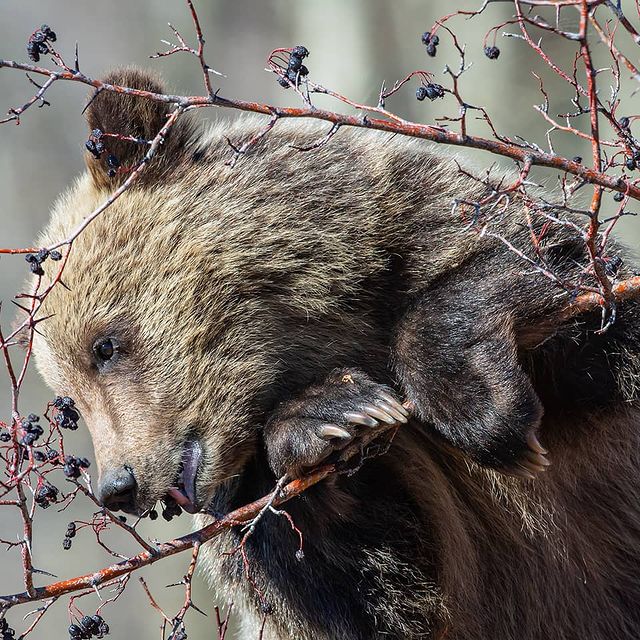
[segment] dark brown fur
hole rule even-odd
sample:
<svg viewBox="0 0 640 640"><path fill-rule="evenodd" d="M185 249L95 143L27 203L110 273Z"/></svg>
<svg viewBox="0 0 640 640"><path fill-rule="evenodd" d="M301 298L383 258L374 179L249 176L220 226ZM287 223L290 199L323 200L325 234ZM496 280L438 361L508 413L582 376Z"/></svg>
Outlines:
<svg viewBox="0 0 640 640"><path fill-rule="evenodd" d="M274 640L367 640L374 638L629 640L640 637L640 539L638 419L639 337L637 303L625 303L617 323L606 335L596 335L597 313L572 321L534 349L519 346L567 302L547 279L531 272L500 243L472 235L450 207L452 197L477 192L478 186L459 175L452 160L422 143L366 132L342 131L327 145L307 154L291 150L323 135L316 125L282 122L233 169L224 166L230 152L224 138L249 139L259 123L247 118L235 124L217 125L205 139L194 140L178 124L156 170L151 166L144 182L128 191L75 242L64 279L72 292L56 288L43 311L56 315L45 323L36 344L41 370L57 392L75 396L91 431L101 472L126 462L136 473L138 507L150 507L174 482L184 440L196 437L204 444L205 460L198 477L198 497L211 513L228 510L265 493L274 485L274 467L287 447L306 446L304 432L288 438L284 425L326 390L325 412L334 411L332 371L347 367L368 384L387 384L416 403L418 417L401 428L388 454L367 462L353 477L333 477L286 506L305 536L305 560L295 560L296 539L286 520L268 515L247 544L254 580L271 609L264 638ZM211 583L237 603L248 638L255 638L262 616L260 598L244 576L241 558L222 555L238 543L238 530L208 546L206 567ZM96 166L59 203L42 243L61 239L112 187ZM503 460L517 455L518 421L535 428L554 459L552 469L532 482L509 478L473 461L500 468ZM148 133L167 113L148 103L124 116L105 93L90 111L91 126ZM581 246L558 229L548 243L548 256L567 275ZM91 344L104 335L117 335L123 350L114 365L100 370L92 358ZM528 234L514 211L495 226L518 247L528 247ZM506 446L498 451L484 431L503 421Z"/></svg>

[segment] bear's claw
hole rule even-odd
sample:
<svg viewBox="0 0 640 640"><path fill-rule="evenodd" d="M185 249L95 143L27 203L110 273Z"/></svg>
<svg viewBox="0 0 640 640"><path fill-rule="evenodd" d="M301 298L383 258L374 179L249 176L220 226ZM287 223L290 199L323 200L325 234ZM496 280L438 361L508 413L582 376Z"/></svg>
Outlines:
<svg viewBox="0 0 640 640"><path fill-rule="evenodd" d="M311 467L331 458L337 462L344 462L365 452L369 444L383 434L407 422L409 418L409 412L392 394L390 389L374 382L360 372L342 370L339 375L333 375L321 388L315 387L301 397L280 407L268 422L265 431L265 442L271 467L279 477L284 473L295 477Z"/></svg>
<svg viewBox="0 0 640 640"><path fill-rule="evenodd" d="M527 437L527 444L528 448L524 453L523 457L518 460L515 464L505 469L505 473L527 479L535 479L536 475L547 471L551 463L546 456L548 452L540 443L535 433L531 432Z"/></svg>

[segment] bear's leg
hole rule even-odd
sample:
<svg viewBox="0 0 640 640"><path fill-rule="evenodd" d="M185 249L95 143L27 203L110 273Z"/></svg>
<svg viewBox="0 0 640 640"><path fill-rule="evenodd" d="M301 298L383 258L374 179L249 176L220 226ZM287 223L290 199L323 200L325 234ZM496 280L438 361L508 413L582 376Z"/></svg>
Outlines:
<svg viewBox="0 0 640 640"><path fill-rule="evenodd" d="M399 323L392 352L399 385L412 405L412 411L424 424L432 427L446 442L463 451L480 464L511 474L531 478L537 472L545 470L549 463L537 436L542 414L542 407L529 378L519 363L512 317L504 307L504 296L510 296L514 292L483 292L480 282L477 286L462 282L453 282L423 293L408 309Z"/></svg>
<svg viewBox="0 0 640 640"><path fill-rule="evenodd" d="M394 392L388 387L374 382L364 373L355 369L340 369L332 372L324 382L308 388L296 398L282 403L269 418L264 428L264 441L270 466L278 478L287 473L290 477L298 476L308 469L329 458L345 459L350 452L357 453L371 441L408 420L408 412L397 399Z"/></svg>

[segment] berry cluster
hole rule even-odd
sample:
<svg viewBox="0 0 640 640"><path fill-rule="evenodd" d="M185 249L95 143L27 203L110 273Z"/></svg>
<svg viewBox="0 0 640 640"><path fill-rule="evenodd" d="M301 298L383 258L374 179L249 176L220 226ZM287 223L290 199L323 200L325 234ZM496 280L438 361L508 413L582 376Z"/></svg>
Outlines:
<svg viewBox="0 0 640 640"><path fill-rule="evenodd" d="M500 50L498 47L494 46L485 46L484 48L484 52L487 58L491 60L497 60L500 54Z"/></svg>
<svg viewBox="0 0 640 640"><path fill-rule="evenodd" d="M72 540L76 535L76 525L73 521L68 524L65 536L63 540L63 549L68 550L72 547Z"/></svg>
<svg viewBox="0 0 640 640"><path fill-rule="evenodd" d="M25 255L25 259L29 264L31 272L39 276L44 276L44 271L41 266L49 256L53 261L58 261L62 258L62 254L59 251L55 250L50 251L44 248L39 250L36 254L29 253Z"/></svg>
<svg viewBox="0 0 640 640"><path fill-rule="evenodd" d="M85 146L88 151L93 155L95 159L100 159L101 156L105 149L102 139L103 133L101 129L95 128L91 133L88 140L85 142Z"/></svg>
<svg viewBox="0 0 640 640"><path fill-rule="evenodd" d="M95 128L91 133L88 140L85 143L85 147L93 156L97 160L99 160L106 149L102 140L104 134L102 130ZM117 170L121 165L120 160L113 154L109 154L106 161L108 166L107 175L111 178L115 177Z"/></svg>
<svg viewBox="0 0 640 640"><path fill-rule="evenodd" d="M40 421L40 417L34 414L29 414L27 417L22 419L21 424L24 434L20 440L20 443L25 446L32 446L36 440L43 435L44 431L42 427L37 423Z"/></svg>
<svg viewBox="0 0 640 640"><path fill-rule="evenodd" d="M633 171L640 166L640 150L634 151L632 156L628 156L625 160L625 165L629 171Z"/></svg>
<svg viewBox="0 0 640 640"><path fill-rule="evenodd" d="M84 458L80 458L68 455L64 459L63 471L65 476L72 479L76 479L80 477L81 473L81 469L87 469L90 465L89 459Z"/></svg>
<svg viewBox="0 0 640 640"><path fill-rule="evenodd" d="M445 89L441 85L433 83L428 84L419 86L416 91L416 96L417 100L422 101L426 98L428 98L432 101L439 98L443 98L445 94Z"/></svg>
<svg viewBox="0 0 640 640"><path fill-rule="evenodd" d="M307 67L303 64L303 59L309 56L309 50L303 46L296 46L291 50L287 67L284 76L279 78L278 81L282 87L287 88L292 84L297 85L300 77L304 77L308 75L309 71Z"/></svg>
<svg viewBox="0 0 640 640"><path fill-rule="evenodd" d="M8 624L7 620L3 618L0 621L0 628L1 640L14 640L15 632Z"/></svg>
<svg viewBox="0 0 640 640"><path fill-rule="evenodd" d="M57 37L48 25L44 24L29 37L27 47L27 52L30 59L35 62L39 62L40 55L44 55L50 52L50 49L47 43L56 41Z"/></svg>
<svg viewBox="0 0 640 640"><path fill-rule="evenodd" d="M103 638L104 636L109 634L109 627L108 625L101 616L97 614L93 616L84 616L78 624L71 624L68 629L69 635L71 640L89 640L94 636L98 638Z"/></svg>
<svg viewBox="0 0 640 640"><path fill-rule="evenodd" d="M171 498L165 498L164 501L165 505L162 511L162 516L167 522L171 521L175 517L179 516L182 512L181 508L176 501ZM150 512L150 515L151 519L156 519L152 517Z"/></svg>
<svg viewBox="0 0 640 640"><path fill-rule="evenodd" d="M77 430L80 417L79 413L75 408L75 403L73 399L67 396L63 397L57 396L52 405L58 410L53 419L60 428L72 430Z"/></svg>
<svg viewBox="0 0 640 640"><path fill-rule="evenodd" d="M58 497L59 491L56 487L46 482L45 482L36 490L34 498L37 505L44 509L48 508L52 504L56 502Z"/></svg>
<svg viewBox="0 0 640 640"><path fill-rule="evenodd" d="M58 459L59 455L57 451L50 448L46 453L39 451L33 451L33 456L35 460L39 462L43 462L47 461L55 465L60 464Z"/></svg>
<svg viewBox="0 0 640 640"><path fill-rule="evenodd" d="M439 38L437 35L433 35L429 32L422 33L421 39L422 43L426 46L426 50L427 54L431 57L435 57L437 53L437 47L439 44Z"/></svg>

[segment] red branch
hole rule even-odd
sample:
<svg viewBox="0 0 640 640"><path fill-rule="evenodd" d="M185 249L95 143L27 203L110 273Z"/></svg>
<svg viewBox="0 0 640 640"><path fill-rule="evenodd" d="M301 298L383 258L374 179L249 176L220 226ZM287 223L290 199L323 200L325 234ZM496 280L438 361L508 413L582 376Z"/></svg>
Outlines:
<svg viewBox="0 0 640 640"><path fill-rule="evenodd" d="M235 526L246 524L254 519L270 501L275 506L288 501L322 480L335 471L334 466L330 465L321 468L302 478L294 480L285 486L281 491L279 497L274 500L272 493L250 504L241 507L197 531L168 542L158 545L156 552L145 551L129 559L89 574L53 583L44 587L34 588L32 595L28 591L0 597L0 614L16 605L53 598L87 589L94 589L125 574L131 573L165 558L185 551L210 540Z"/></svg>
<svg viewBox="0 0 640 640"><path fill-rule="evenodd" d="M511 143L476 136L459 134L440 127L408 121L396 116L392 120L361 115L347 115L313 106L283 107L258 102L224 98L217 94L212 96L184 96L157 93L105 83L77 71L55 71L29 64L0 59L0 68L13 68L62 80L82 83L100 90L137 96L160 102L175 104L183 111L193 108L221 107L262 114L279 118L307 118L323 120L338 125L376 130L428 140L438 143L482 150L520 162L530 161L531 165L552 168L575 175L588 183L592 183L611 190L626 193L632 198L640 200L640 187L622 178L610 176L564 157ZM372 112L380 111L377 107L360 105L360 109ZM14 253L23 253L27 250L13 250ZM0 249L0 253L9 253L9 250Z"/></svg>

